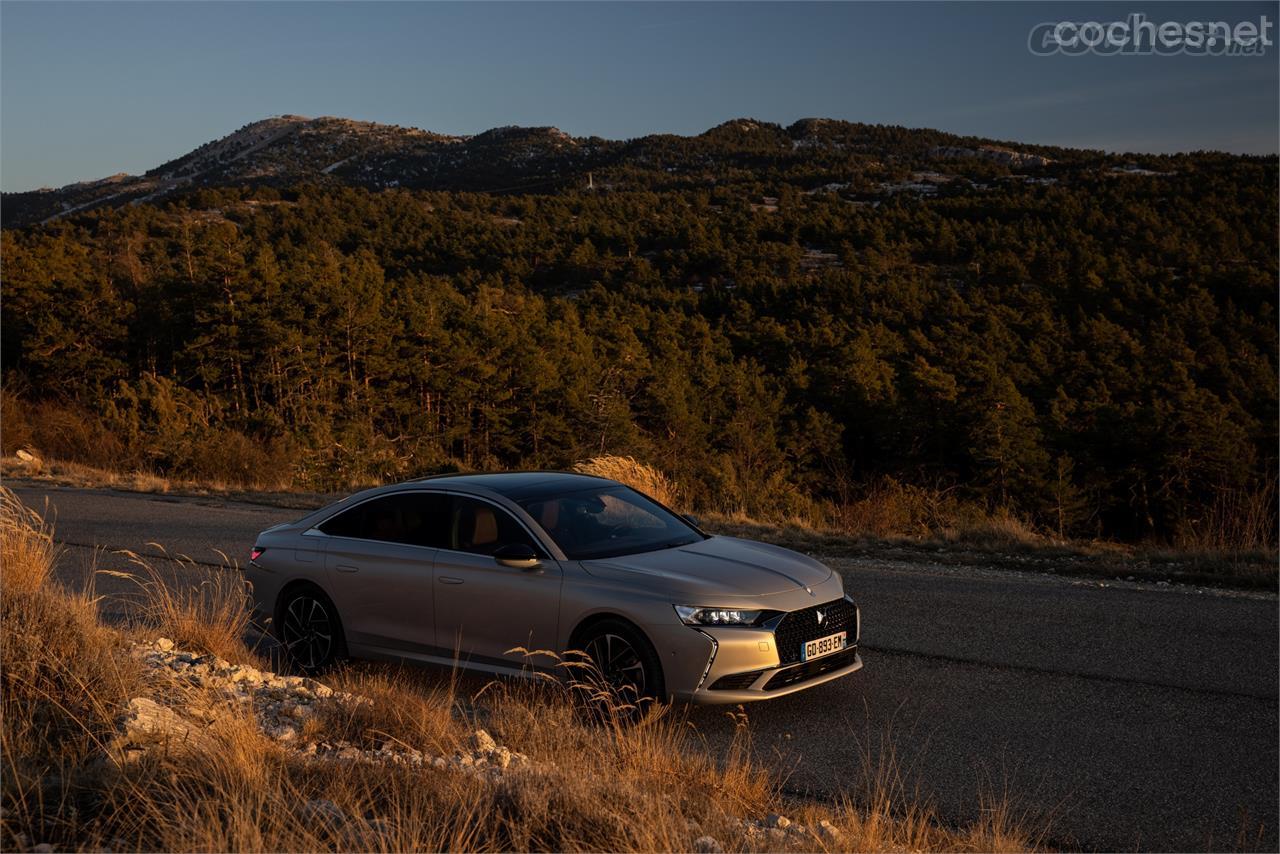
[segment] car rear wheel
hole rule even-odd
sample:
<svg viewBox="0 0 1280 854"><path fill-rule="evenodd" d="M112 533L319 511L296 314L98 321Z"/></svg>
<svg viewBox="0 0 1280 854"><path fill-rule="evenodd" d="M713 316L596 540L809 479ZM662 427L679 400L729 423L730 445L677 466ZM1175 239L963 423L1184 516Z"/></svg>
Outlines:
<svg viewBox="0 0 1280 854"><path fill-rule="evenodd" d="M278 635L288 659L300 669L309 674L324 672L345 655L345 645L340 621L336 609L326 595L316 588L304 587L291 592L281 605L278 623Z"/></svg>
<svg viewBox="0 0 1280 854"><path fill-rule="evenodd" d="M651 643L637 628L623 621L610 619L592 625L581 637L578 646L589 658L593 666L590 682L612 695L615 702L633 705L637 711L642 711L655 700L665 699L665 686L660 660Z"/></svg>

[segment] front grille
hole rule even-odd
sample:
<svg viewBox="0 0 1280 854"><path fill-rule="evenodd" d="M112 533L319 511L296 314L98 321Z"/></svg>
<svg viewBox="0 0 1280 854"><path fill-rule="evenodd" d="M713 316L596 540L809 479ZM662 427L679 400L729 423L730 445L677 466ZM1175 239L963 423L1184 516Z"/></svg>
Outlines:
<svg viewBox="0 0 1280 854"><path fill-rule="evenodd" d="M710 690L745 690L749 688L760 675L761 671L754 671L743 673L727 675L720 678L710 686Z"/></svg>
<svg viewBox="0 0 1280 854"><path fill-rule="evenodd" d="M847 632L847 643L851 646L857 644L857 607L847 599L842 598L833 601L785 614L774 630L775 642L782 666L800 661L802 649L805 642L843 631ZM821 610L824 620L819 624L817 615Z"/></svg>
<svg viewBox="0 0 1280 854"><path fill-rule="evenodd" d="M811 679L852 664L857 655L857 646L851 646L842 651L777 672L763 687L763 691L775 691Z"/></svg>

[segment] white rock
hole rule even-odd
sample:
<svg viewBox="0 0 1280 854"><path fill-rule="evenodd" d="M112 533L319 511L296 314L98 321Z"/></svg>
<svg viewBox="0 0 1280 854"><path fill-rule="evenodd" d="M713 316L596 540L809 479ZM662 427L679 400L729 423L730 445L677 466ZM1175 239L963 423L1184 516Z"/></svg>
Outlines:
<svg viewBox="0 0 1280 854"><path fill-rule="evenodd" d="M777 814L770 814L765 821L765 827L774 828L785 830L791 825L791 821L787 817Z"/></svg>
<svg viewBox="0 0 1280 854"><path fill-rule="evenodd" d="M334 692L328 686L313 679L305 679L304 686L318 697L325 698L332 696Z"/></svg>
<svg viewBox="0 0 1280 854"><path fill-rule="evenodd" d="M487 752L495 750L498 747L495 741L485 729L477 729L472 737L472 743L475 750L482 752Z"/></svg>
<svg viewBox="0 0 1280 854"><path fill-rule="evenodd" d="M35 854L52 854L54 848L52 844L48 843L41 843L32 847L31 851Z"/></svg>
<svg viewBox="0 0 1280 854"><path fill-rule="evenodd" d="M189 738L192 731L190 725L172 710L148 698L140 697L131 699L121 722L126 733L131 736L174 738L181 740Z"/></svg>
<svg viewBox="0 0 1280 854"><path fill-rule="evenodd" d="M174 646L174 642L170 639L162 637L155 640L155 647L161 651L166 652L173 650Z"/></svg>
<svg viewBox="0 0 1280 854"><path fill-rule="evenodd" d="M708 835L704 835L697 838L693 844L693 850L699 854L722 854L723 849L719 842L714 838Z"/></svg>
<svg viewBox="0 0 1280 854"><path fill-rule="evenodd" d="M843 837L842 831L828 820L824 819L818 822L818 834L822 839L834 842L839 842Z"/></svg>

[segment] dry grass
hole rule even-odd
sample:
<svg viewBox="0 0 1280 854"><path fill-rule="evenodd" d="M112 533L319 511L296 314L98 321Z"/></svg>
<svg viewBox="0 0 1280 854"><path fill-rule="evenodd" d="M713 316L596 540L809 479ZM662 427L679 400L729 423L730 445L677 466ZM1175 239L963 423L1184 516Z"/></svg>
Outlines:
<svg viewBox="0 0 1280 854"><path fill-rule="evenodd" d="M1277 545L1278 528L1276 514L1277 478L1273 475L1251 489L1220 489L1202 517L1185 524L1177 539L1177 545L1184 549L1219 552L1224 554L1274 551Z"/></svg>
<svg viewBox="0 0 1280 854"><path fill-rule="evenodd" d="M51 485L74 488L102 488L149 494L164 494L216 496L233 500L246 500L278 506L301 509L315 509L337 499L336 495L289 488L282 491L270 491L267 487L255 488L216 479L186 480L161 476L144 470L116 470L79 463L39 458L25 460L15 456L0 457L0 479L28 479Z"/></svg>
<svg viewBox="0 0 1280 854"><path fill-rule="evenodd" d="M179 420L147 429L116 406L95 412L77 404L55 401L29 402L7 389L0 389L0 419L5 427L0 437L4 474L94 483L141 491L166 492L172 484L218 491L241 489L278 490L293 488L295 453L289 446L259 442L232 429L214 429L196 419ZM191 407L180 404L171 395L182 394L169 383L142 382L159 406L177 413L188 413Z"/></svg>
<svg viewBox="0 0 1280 854"><path fill-rule="evenodd" d="M122 649L117 633L99 624L92 594L74 594L56 587L52 580L54 554L49 529L39 515L23 508L7 489L0 492L0 621L0 715L0 747L3 755L0 791L3 819L0 823L0 849L14 851L17 829L54 839L73 839L80 831L80 821L93 798L94 783L102 778L100 756L113 731L115 715L140 684L138 667Z"/></svg>
<svg viewBox="0 0 1280 854"><path fill-rule="evenodd" d="M25 505L8 489L0 487L0 554L5 558L0 564L0 584L6 592L32 593L44 587L56 559L56 547L53 540L52 527L41 514Z"/></svg>
<svg viewBox="0 0 1280 854"><path fill-rule="evenodd" d="M573 471L611 479L627 485L672 509L680 509L681 491L677 484L656 468L638 461L631 457L605 455L578 462L573 467Z"/></svg>
<svg viewBox="0 0 1280 854"><path fill-rule="evenodd" d="M48 525L5 495L0 557L5 567L0 628L5 663L0 675L4 772L0 781L0 849L19 850L40 842L78 850L466 850L625 851L691 850L696 837L711 834L730 851L769 845L748 840L738 820L786 810L811 824L827 818L847 831L840 846L809 836L786 844L791 850L1024 850L1030 838L1003 812L993 812L970 828L952 829L893 785L877 788L864 804L789 804L778 790L779 779L749 758L746 718L728 755L713 757L700 745L678 709L659 708L634 726L616 716L600 723L577 713L570 682L493 682L470 696L436 674L370 665L352 666L331 675L332 686L368 697L371 702L341 707L307 723L307 736L372 746L400 744L438 755L458 750L477 725L531 758L531 769L508 773L496 781L440 769L310 760L264 736L248 711L226 708L189 750L154 750L129 765L116 765L105 748L113 736L115 719L129 699L160 690L127 652L128 633L99 623L93 598L64 591L52 583ZM161 633L228 658L252 658L234 636L243 629L237 590L218 583L187 594L164 589L162 575L139 565L137 605L151 637ZM183 702L213 706L221 701L191 688ZM338 810L330 817L308 805L320 799ZM41 565L15 572L21 561L37 561Z"/></svg>
<svg viewBox="0 0 1280 854"><path fill-rule="evenodd" d="M210 482L198 484L177 481L141 470L119 471L97 467L82 463L57 460L47 460L41 457L23 459L17 456L0 457L0 475L11 478L37 478L61 485L77 487L113 488L136 492L165 494L175 489L194 488L209 492L226 492L230 489L224 484Z"/></svg>
<svg viewBox="0 0 1280 854"><path fill-rule="evenodd" d="M181 648L203 654L212 654L233 662L260 665L262 661L246 648L244 639L250 628L251 594L236 563L223 555L223 565L219 568L196 565L189 557L182 555L166 558L173 566L167 572L133 552L122 551L134 571L101 571L106 574L124 579L136 587L133 593L119 596L134 621L152 634L170 638ZM205 576L199 584L173 583L176 575L183 572ZM165 551L159 543L148 543L152 547Z"/></svg>

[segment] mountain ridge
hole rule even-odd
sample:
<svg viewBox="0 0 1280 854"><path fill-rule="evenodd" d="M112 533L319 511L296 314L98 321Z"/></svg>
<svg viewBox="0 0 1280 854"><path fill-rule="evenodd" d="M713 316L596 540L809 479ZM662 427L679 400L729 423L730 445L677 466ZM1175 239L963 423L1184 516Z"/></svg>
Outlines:
<svg viewBox="0 0 1280 854"><path fill-rule="evenodd" d="M654 134L623 140L573 136L553 126L502 126L471 135L442 134L418 128L326 116L314 118L285 113L256 121L135 176L123 173L55 188L3 194L5 226L10 228L46 222L98 207L154 202L189 189L250 184L293 185L310 182L332 182L375 190L400 188L481 192L546 191L573 181L592 189L629 186L636 171L652 173L666 181L718 182L741 179L743 172L775 167L802 172L813 186L841 183L850 174L890 163L920 168L934 160L984 161L1005 168L1041 169L1061 160L1109 162L1125 159L1088 150L1022 144L921 129L820 118L803 118L787 126L746 117L727 120L697 135ZM1143 161L1165 162L1169 156L1152 154Z"/></svg>

